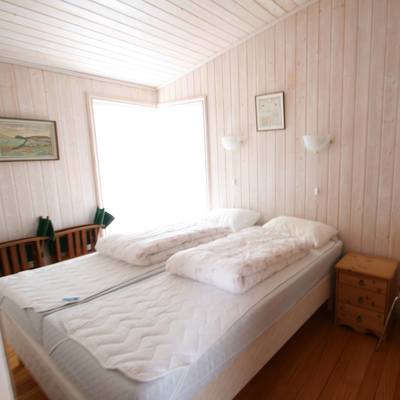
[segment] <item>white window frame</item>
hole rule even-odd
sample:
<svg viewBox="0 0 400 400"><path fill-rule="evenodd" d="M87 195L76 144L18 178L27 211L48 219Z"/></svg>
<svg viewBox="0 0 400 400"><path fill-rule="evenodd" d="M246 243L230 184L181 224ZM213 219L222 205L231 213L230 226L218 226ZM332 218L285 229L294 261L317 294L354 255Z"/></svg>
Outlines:
<svg viewBox="0 0 400 400"><path fill-rule="evenodd" d="M102 96L88 93L86 97L89 128L90 144L95 185L95 194L98 207L103 207L103 198L100 171L97 140L94 112L94 108L93 104L95 100L105 101L119 103L129 104L153 108L164 107L180 104L186 104L196 102L201 102L203 107L204 146L206 177L206 198L207 208L209 209L211 205L211 186L209 146L207 102L206 96L188 98L177 101L171 101L159 103L152 103L136 101L129 99L117 97Z"/></svg>

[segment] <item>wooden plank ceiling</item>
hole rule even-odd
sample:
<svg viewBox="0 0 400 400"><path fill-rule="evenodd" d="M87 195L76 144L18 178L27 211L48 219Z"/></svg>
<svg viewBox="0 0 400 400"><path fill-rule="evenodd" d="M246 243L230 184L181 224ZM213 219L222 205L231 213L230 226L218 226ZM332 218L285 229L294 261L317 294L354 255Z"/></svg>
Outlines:
<svg viewBox="0 0 400 400"><path fill-rule="evenodd" d="M311 1L308 0L0 0L0 58L86 73L158 87L170 82L282 17Z"/></svg>

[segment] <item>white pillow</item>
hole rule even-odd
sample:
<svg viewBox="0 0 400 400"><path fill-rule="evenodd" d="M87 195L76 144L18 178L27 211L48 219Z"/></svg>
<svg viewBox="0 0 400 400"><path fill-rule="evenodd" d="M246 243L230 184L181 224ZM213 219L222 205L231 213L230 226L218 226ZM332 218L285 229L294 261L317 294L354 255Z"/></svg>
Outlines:
<svg viewBox="0 0 400 400"><path fill-rule="evenodd" d="M274 232L285 234L292 236L300 236L302 237L315 248L319 248L328 243L330 239L337 235L337 230L332 226L316 221L308 220L294 217L280 216L271 220L263 225L264 228Z"/></svg>
<svg viewBox="0 0 400 400"><path fill-rule="evenodd" d="M252 210L247 209L227 208L221 208L212 210L206 214L203 218L203 220L209 222L214 223L221 226L226 226L230 228L234 232L238 231L247 227L253 226L259 219L261 215L259 212Z"/></svg>

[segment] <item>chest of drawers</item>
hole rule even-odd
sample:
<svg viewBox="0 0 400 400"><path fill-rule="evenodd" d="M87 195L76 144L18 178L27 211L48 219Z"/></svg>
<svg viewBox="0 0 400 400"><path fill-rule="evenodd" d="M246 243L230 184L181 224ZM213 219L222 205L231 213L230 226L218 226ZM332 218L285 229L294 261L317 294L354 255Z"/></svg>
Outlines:
<svg viewBox="0 0 400 400"><path fill-rule="evenodd" d="M371 333L380 336L384 329L384 323L395 294L395 277L398 264L397 261L379 257L372 257L354 253L349 253L342 258L336 265L336 301L335 320L337 324L347 325L360 332L367 333Z"/></svg>

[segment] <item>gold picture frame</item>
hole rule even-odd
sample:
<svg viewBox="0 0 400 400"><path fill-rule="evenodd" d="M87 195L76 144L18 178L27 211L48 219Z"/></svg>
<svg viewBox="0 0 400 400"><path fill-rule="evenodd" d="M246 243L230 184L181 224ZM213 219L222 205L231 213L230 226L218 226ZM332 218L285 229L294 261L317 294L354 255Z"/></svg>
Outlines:
<svg viewBox="0 0 400 400"><path fill-rule="evenodd" d="M0 117L0 162L21 161L36 161L59 160L59 154L57 134L56 121L43 120Z"/></svg>

